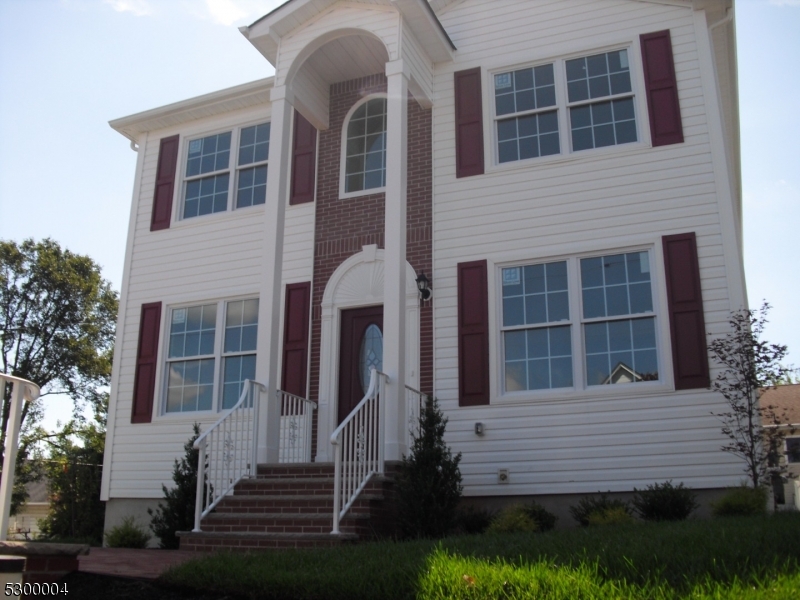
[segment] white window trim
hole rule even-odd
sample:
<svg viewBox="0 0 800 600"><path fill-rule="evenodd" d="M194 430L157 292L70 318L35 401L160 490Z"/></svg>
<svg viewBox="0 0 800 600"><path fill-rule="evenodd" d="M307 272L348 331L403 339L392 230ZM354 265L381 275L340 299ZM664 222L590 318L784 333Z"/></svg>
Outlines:
<svg viewBox="0 0 800 600"><path fill-rule="evenodd" d="M241 131L245 128L262 124L271 123L271 119L251 119L246 122L208 130L197 131L185 136L181 135L180 142L178 172L176 176L180 184L175 186L177 195L173 203L175 207L172 224L193 223L209 217L228 215L242 211L263 209L264 204L252 205L236 209L235 205L239 174L241 170L260 166L268 166L269 159L240 166L238 164L238 155L241 139ZM226 210L190 217L183 217L186 190L187 184L192 181L223 174L230 173L227 196ZM215 171L189 177L186 176L189 148L192 141L228 132L231 132L231 144L228 165L225 169Z"/></svg>
<svg viewBox="0 0 800 600"><path fill-rule="evenodd" d="M247 294L233 297L188 300L167 305L161 326L161 348L156 377L159 382L157 386L158 394L155 399L158 404L155 412L157 420L190 420L205 416L214 416L225 410L221 406L223 387L224 358L243 355L258 354L258 350L224 353L225 318L228 303L260 298L257 294ZM170 328L174 310L216 304L215 336L214 345L214 380L211 409L202 410L167 412L167 402L169 387L169 363L207 358L211 358L211 355L169 358Z"/></svg>
<svg viewBox="0 0 800 600"><path fill-rule="evenodd" d="M591 248L576 248L576 252L564 252L513 257L503 256L499 260L489 261L490 275L489 287L490 327L494 332L490 349L492 404L520 404L594 400L648 395L660 395L674 391L669 328L669 317L666 310L666 284L661 246L656 239L621 247L612 246L600 248L594 243ZM583 339L582 291L580 285L580 259L644 251L649 251L652 277L653 312L641 315L645 317L654 316L659 380L612 385L587 386L586 366ZM573 382L573 387L505 392L505 370L502 316L502 268L556 262L565 260L567 264L570 320L541 326L571 325ZM640 317L636 314L614 317L622 320ZM611 319L599 318L587 321L607 321Z"/></svg>
<svg viewBox="0 0 800 600"><path fill-rule="evenodd" d="M491 144L484 144L484 156L487 173L524 169L529 169L534 166L598 158L608 154L636 154L644 148L652 148L649 124L649 114L646 102L645 85L640 46L637 37L631 38L546 56L539 59L490 66L483 70L482 91L484 111L484 140L491 140ZM566 71L565 62L572 59L610 52L624 49L628 51L632 90L630 94L634 99L634 108L636 115L637 141L623 144L573 151L569 125ZM536 112L546 112L557 109L560 153L500 163L496 121ZM556 105L545 109L509 114L497 118L495 100L494 75L539 66L553 63L556 89ZM585 102L600 102L617 97L610 96Z"/></svg>
<svg viewBox="0 0 800 600"><path fill-rule="evenodd" d="M383 98L388 100L388 94L384 92L380 92L367 95L354 104L348 111L344 118L340 135L340 158L339 181L339 199L345 199L358 197L382 193L386 192L386 186L351 192L345 192L346 162L347 130L353 113L363 104L371 100L378 98ZM386 141L388 153L388 145L390 141L388 137L388 104L387 106L387 134Z"/></svg>

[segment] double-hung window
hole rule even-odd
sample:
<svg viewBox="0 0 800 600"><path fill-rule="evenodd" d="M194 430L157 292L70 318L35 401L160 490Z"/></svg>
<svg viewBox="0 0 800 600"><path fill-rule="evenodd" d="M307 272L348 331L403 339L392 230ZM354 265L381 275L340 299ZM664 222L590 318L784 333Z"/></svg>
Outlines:
<svg viewBox="0 0 800 600"><path fill-rule="evenodd" d="M265 203L266 194L267 166L269 147L270 123L262 123L199 138L189 140L186 156L182 218L185 219L230 210L232 206L241 208ZM237 151L232 151L232 142L235 138L238 143ZM236 196L233 203L229 202L230 196Z"/></svg>
<svg viewBox="0 0 800 600"><path fill-rule="evenodd" d="M248 299L173 308L170 314L169 345L167 355L167 376L165 413L204 411L230 408L238 401L245 380L255 378L256 343L258 320L258 299Z"/></svg>
<svg viewBox="0 0 800 600"><path fill-rule="evenodd" d="M649 250L601 255L572 257L562 260L501 268L502 306L501 319L503 384L505 393L537 390L553 390L561 388L581 389L596 386L659 380L656 314L654 307Z"/></svg>
<svg viewBox="0 0 800 600"><path fill-rule="evenodd" d="M498 163L504 163L638 141L634 101L628 49L614 51L568 59L560 59L550 63L494 74L494 113Z"/></svg>

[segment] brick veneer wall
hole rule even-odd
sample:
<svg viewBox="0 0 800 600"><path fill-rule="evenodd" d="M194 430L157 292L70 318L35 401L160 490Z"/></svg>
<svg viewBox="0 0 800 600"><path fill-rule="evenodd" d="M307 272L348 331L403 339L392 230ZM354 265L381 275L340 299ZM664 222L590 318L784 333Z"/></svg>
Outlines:
<svg viewBox="0 0 800 600"><path fill-rule="evenodd" d="M370 94L386 92L386 78L382 73L331 85L330 91L330 128L319 133L313 284L309 398L318 401L321 334L321 303L325 288L333 272L344 260L361 251L364 245L374 244L384 249L385 193L379 193L344 199L339 199L339 186L342 128L345 115L357 101ZM408 111L407 259L417 273L422 269L430 276L432 264L431 236L432 224L432 159L431 110L424 109L410 97ZM432 302L426 302L420 313L420 385L423 392L432 393L433 381L432 357L433 353ZM316 454L316 417L315 413L312 456Z"/></svg>

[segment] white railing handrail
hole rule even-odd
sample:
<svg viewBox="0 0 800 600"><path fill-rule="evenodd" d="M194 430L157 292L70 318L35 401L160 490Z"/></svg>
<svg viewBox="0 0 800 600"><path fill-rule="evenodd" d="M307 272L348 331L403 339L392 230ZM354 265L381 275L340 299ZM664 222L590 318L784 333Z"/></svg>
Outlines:
<svg viewBox="0 0 800 600"><path fill-rule="evenodd" d="M291 398L296 400L301 401L312 406L313 408L317 408L318 404L316 401L294 394L281 390L277 390L277 394L280 396Z"/></svg>
<svg viewBox="0 0 800 600"><path fill-rule="evenodd" d="M385 377L385 382L388 383L389 379L387 375L378 371L373 367L371 371L370 383L367 391L364 397L359 403L334 431L331 436L330 440L333 445L339 445L338 439L341 433L344 429L355 417L356 413L360 411L365 404L370 400L375 392L375 389L378 384L378 376L382 376Z"/></svg>
<svg viewBox="0 0 800 600"><path fill-rule="evenodd" d="M253 380L245 380L242 393L239 399L235 405L229 409L226 410L218 420L210 428L200 435L198 437L194 442L193 447L195 449L199 449L201 442L205 440L212 432L220 426L222 422L226 420L231 413L238 408L242 403L246 401L248 394L247 386L249 382L259 387L262 392L266 392L266 387L265 385Z"/></svg>
<svg viewBox="0 0 800 600"><path fill-rule="evenodd" d="M246 476L255 474L257 466L258 418L260 403L255 391L263 392L267 389L265 385L249 379L244 381L242 392L236 404L225 412L217 422L195 440L193 448L198 450L197 482L194 531L199 533L201 520L228 494L238 482ZM219 441L217 434L227 434L227 438ZM210 441L211 449L207 457L206 448ZM246 446L240 450L237 446L243 441ZM238 419L239 413L247 411L246 415ZM210 475L206 477L206 460ZM230 437L231 433L238 436L234 441Z"/></svg>
<svg viewBox="0 0 800 600"><path fill-rule="evenodd" d="M334 470L334 498L332 535L338 535L340 520L345 515L373 475L384 473L385 468L384 459L385 413L384 404L385 386L388 381L386 374L379 372L373 367L370 374L370 383L364 397L336 429L331 436L335 459Z"/></svg>
<svg viewBox="0 0 800 600"><path fill-rule="evenodd" d="M5 397L6 384L13 384L11 395L11 404L5 434L5 440L2 476L0 480L0 541L6 541L10 516L11 503L19 438L22 416L22 400L32 402L40 396L40 387L31 381L11 375L0 373L0 397Z"/></svg>

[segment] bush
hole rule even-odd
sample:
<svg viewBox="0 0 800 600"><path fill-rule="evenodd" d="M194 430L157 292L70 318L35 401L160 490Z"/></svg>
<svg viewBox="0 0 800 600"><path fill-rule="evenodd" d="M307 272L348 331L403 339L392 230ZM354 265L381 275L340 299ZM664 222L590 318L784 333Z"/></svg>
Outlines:
<svg viewBox="0 0 800 600"><path fill-rule="evenodd" d="M429 398L420 414L419 433L415 435L409 455L403 457L396 483L400 532L405 537L442 537L452 530L456 520L456 509L461 497L462 489L459 465L461 454L454 456L444 441L444 434L447 422L434 398Z"/></svg>
<svg viewBox="0 0 800 600"><path fill-rule="evenodd" d="M588 524L590 526L627 524L635 521L626 507L618 506L609 508L596 510L590 513L587 518Z"/></svg>
<svg viewBox="0 0 800 600"><path fill-rule="evenodd" d="M589 518L594 513L604 513L616 509L620 509L630 516L631 511L627 503L621 500L608 498L608 495L601 493L599 497L594 496L582 498L578 504L569 508L571 514L576 521L582 526L587 526L591 524Z"/></svg>
<svg viewBox="0 0 800 600"><path fill-rule="evenodd" d="M746 485L742 485L729 491L719 500L711 505L714 516L748 516L765 514L767 510L767 500L768 494L767 489L763 487L753 488Z"/></svg>
<svg viewBox="0 0 800 600"><path fill-rule="evenodd" d="M558 518L557 516L549 512L542 506L535 502L532 502L524 506L524 508L529 517L536 522L539 531L548 531L553 529Z"/></svg>
<svg viewBox="0 0 800 600"><path fill-rule="evenodd" d="M199 434L199 426L196 422L193 426L193 436L184 444L185 456L179 461L175 459L173 471L173 480L176 486L170 489L162 485L164 496L165 504L160 503L156 511L148 508L148 514L152 517L150 527L154 534L160 538L160 547L164 549L178 549L180 541L176 535L176 531L188 531L193 530L197 489L197 471L199 451L193 449L193 445Z"/></svg>
<svg viewBox="0 0 800 600"><path fill-rule="evenodd" d="M135 520L133 516L124 517L121 525L117 525L106 532L104 537L107 546L113 548L135 548L137 549L146 548L151 537L143 526L136 524Z"/></svg>
<svg viewBox="0 0 800 600"><path fill-rule="evenodd" d="M529 514L526 507L520 504L516 504L505 508L493 519L487 531L490 533L531 533L539 531L539 527L537 523Z"/></svg>
<svg viewBox="0 0 800 600"><path fill-rule="evenodd" d="M490 525L494 515L490 510L472 505L468 505L459 508L456 514L456 522L455 529L456 533L467 534L481 534L485 532Z"/></svg>
<svg viewBox="0 0 800 600"><path fill-rule="evenodd" d="M698 506L696 495L680 483L675 487L670 480L662 484L657 483L647 486L645 490L638 490L634 487L635 495L632 504L636 512L642 519L650 521L677 521L686 519Z"/></svg>

